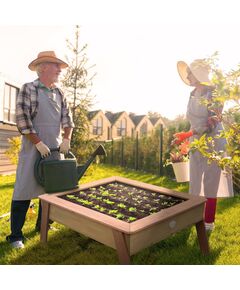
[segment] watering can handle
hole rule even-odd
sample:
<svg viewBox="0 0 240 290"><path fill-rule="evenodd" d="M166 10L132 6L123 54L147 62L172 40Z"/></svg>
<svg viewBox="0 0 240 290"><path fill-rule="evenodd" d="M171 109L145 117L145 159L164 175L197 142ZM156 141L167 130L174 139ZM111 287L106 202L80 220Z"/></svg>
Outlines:
<svg viewBox="0 0 240 290"><path fill-rule="evenodd" d="M71 158L76 159L75 155L70 151L67 151L69 152L64 155L67 156ZM59 153L60 147L56 148L50 148L50 152L57 152L58 151Z"/></svg>
<svg viewBox="0 0 240 290"><path fill-rule="evenodd" d="M44 181L43 174L42 170L41 163L44 159L38 151L38 156L34 165L34 174L35 178L40 185L44 186ZM69 152L65 155L73 159L75 159L75 158L74 154L71 151L67 151ZM50 152L54 152L59 151L60 148L59 147L57 148L50 148Z"/></svg>

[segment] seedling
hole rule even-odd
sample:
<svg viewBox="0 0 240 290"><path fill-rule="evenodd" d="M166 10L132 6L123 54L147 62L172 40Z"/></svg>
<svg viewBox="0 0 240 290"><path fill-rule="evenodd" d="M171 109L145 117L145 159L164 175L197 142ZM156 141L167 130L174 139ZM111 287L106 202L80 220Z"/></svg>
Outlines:
<svg viewBox="0 0 240 290"><path fill-rule="evenodd" d="M120 213L118 213L117 215L116 213L116 218L119 219L123 219L124 217L124 215Z"/></svg>
<svg viewBox="0 0 240 290"><path fill-rule="evenodd" d="M121 203L117 205L120 209L121 208L125 209L126 207L126 205L122 203Z"/></svg>
<svg viewBox="0 0 240 290"><path fill-rule="evenodd" d="M116 182L108 184L90 188L83 190L69 194L65 196L68 201L72 201L86 207L91 208L102 213L107 214L115 218L128 222L132 222L139 219L152 214L158 212L163 209L172 206L181 202L178 198L161 194L154 192L137 188L133 186L125 185ZM131 215L134 213L134 216Z"/></svg>
<svg viewBox="0 0 240 290"><path fill-rule="evenodd" d="M132 222L136 220L136 218L134 217L129 217L127 221L130 222Z"/></svg>
<svg viewBox="0 0 240 290"><path fill-rule="evenodd" d="M111 201L108 199L103 199L104 202L110 205L112 205L116 203L112 201Z"/></svg>
<svg viewBox="0 0 240 290"><path fill-rule="evenodd" d="M138 210L134 207L130 207L128 210L131 212L136 212Z"/></svg>
<svg viewBox="0 0 240 290"><path fill-rule="evenodd" d="M100 193L102 194L100 195L105 196L109 196L109 192L106 190Z"/></svg>
<svg viewBox="0 0 240 290"><path fill-rule="evenodd" d="M109 213L111 215L117 214L118 212L118 210L109 210L108 214Z"/></svg>

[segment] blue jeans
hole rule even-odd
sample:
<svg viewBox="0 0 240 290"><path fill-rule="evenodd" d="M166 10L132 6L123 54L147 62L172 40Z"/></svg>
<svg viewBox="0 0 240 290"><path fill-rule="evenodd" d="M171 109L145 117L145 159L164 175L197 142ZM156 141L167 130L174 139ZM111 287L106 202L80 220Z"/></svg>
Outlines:
<svg viewBox="0 0 240 290"><path fill-rule="evenodd" d="M24 235L23 237L22 229L24 225L27 212L30 204L30 200L12 200L11 209L11 219L10 217L11 225L11 234L6 238L10 243L13 242L21 240L22 242L24 239ZM38 225L40 228L41 218L41 207L39 207L36 229Z"/></svg>

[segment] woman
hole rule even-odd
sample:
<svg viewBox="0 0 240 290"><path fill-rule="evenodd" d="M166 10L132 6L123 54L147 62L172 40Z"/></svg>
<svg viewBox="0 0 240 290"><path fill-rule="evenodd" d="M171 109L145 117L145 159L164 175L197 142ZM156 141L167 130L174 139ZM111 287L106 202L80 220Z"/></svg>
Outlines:
<svg viewBox="0 0 240 290"><path fill-rule="evenodd" d="M194 90L191 92L187 108L187 112L186 116L189 121L191 126L190 131L177 133L174 135L176 144L181 143L184 139L189 138L191 142L194 139L198 139L204 134L208 137L213 137L215 144L215 150L225 150L226 140L222 138L215 138L222 129L222 124L216 120L216 116L214 116L213 112L209 111L206 105L202 104L202 99L211 99L213 88L209 79L209 67L204 60L199 59L194 61L188 66L185 62L181 61L177 63L178 72L183 81L188 85L194 87ZM190 194L201 196L205 196L207 199L205 207L205 224L206 230L211 231L214 227L215 215L216 211L217 197L229 197L233 196L233 189L231 176L225 172L214 162L210 164L207 163L207 158L203 157L199 151L190 152L190 186L189 190Z"/></svg>

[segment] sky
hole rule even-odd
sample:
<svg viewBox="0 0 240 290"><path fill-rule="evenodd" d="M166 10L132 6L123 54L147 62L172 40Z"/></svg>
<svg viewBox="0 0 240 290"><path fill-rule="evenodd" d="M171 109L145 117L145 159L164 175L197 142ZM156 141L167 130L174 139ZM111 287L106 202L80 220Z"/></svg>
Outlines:
<svg viewBox="0 0 240 290"><path fill-rule="evenodd" d="M45 50L54 50L61 55L67 54L65 38L73 39L74 27L77 24L81 26L81 45L88 44L87 52L90 64L94 64L97 75L93 84L93 92L96 96L93 109L134 112L138 114L146 114L150 111L157 112L166 117L172 118L185 113L191 87L186 86L179 77L176 68L177 60L183 60L188 63L197 58L202 58L212 55L215 51L219 51L220 63L223 69L235 68L240 61L240 49L239 32L240 28L239 5L239 0L140 0L136 1L130 0L93 0L41 1L27 0L15 1L9 0L1 2L0 35L0 71L8 76L21 85L36 78L36 74L28 70L27 66L37 56L38 52ZM203 274L205 280L211 274L208 284L209 288L226 289L229 285L225 277L232 281L237 277L236 268L207 268L195 266L191 268L181 266L174 269L176 285L180 290L182 281L185 290L190 289L187 284L183 282L186 273L190 273L193 278L198 279L199 273ZM166 267L148 268L144 266L137 270L138 276L137 281L142 280L137 289L144 289L153 288L159 281L159 277L164 276L174 285L170 271L166 271ZM91 279L91 275L87 276L98 290L102 282L106 289L106 281L101 280L105 271L112 273L113 268L98 268L95 272L97 279ZM67 282L59 279L64 276L48 268L44 275L48 274L54 284L55 278L61 280L63 287ZM43 269L30 267L28 278L36 279ZM117 275L122 276L133 273L129 269L117 267ZM155 273L150 280L142 281L149 269ZM82 285L80 268L68 268L68 272L77 271ZM114 284L114 289L122 289L122 283ZM194 285L195 289L202 289L202 283ZM43 285L39 284L34 283L34 290ZM76 281L72 276L68 283ZM17 273L22 274L21 269L17 269ZM162 278L161 285L165 283Z"/></svg>
<svg viewBox="0 0 240 290"><path fill-rule="evenodd" d="M37 9L39 15L28 13L27 18L18 13L10 22L9 17L0 21L1 56L0 54L0 72L6 74L21 85L36 78L36 74L30 71L27 66L37 55L39 51L48 50L55 50L61 57L69 53L66 44L66 39L74 40L74 25L80 25L80 45L88 44L87 54L90 64L95 65L94 70L97 74L93 82L92 92L95 96L93 109L110 110L114 112L122 111L133 112L137 114L146 114L150 111L157 112L166 117L172 119L181 114L185 114L189 95L191 89L182 82L177 72L176 66L177 60L183 60L189 63L195 59L207 57L218 51L221 65L223 69L235 68L240 61L239 53L240 49L239 35L240 19L236 10L237 1L230 0L214 1L190 1L186 0L178 1L173 0L165 1L101 1L101 6L99 2L89 1L81 1L75 2L70 0L69 4L76 3L69 6L70 14L66 6L57 8L48 3L49 8L46 12L44 4ZM17 1L15 6L21 10L21 6ZM51 12L54 7L56 12Z"/></svg>

